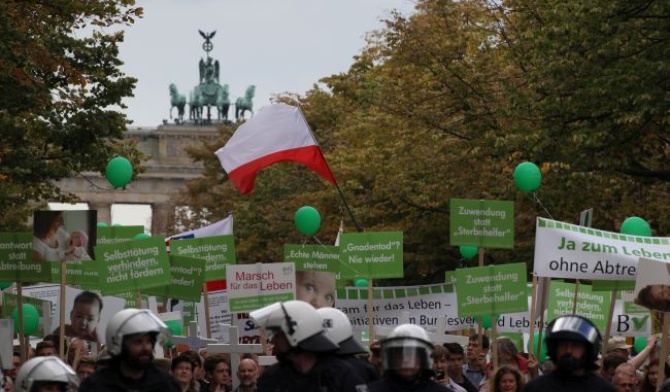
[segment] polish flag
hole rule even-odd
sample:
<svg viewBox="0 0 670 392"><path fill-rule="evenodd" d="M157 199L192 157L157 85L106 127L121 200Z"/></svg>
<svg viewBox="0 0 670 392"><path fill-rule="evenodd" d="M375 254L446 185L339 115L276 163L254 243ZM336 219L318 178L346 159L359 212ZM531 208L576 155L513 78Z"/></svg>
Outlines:
<svg viewBox="0 0 670 392"><path fill-rule="evenodd" d="M336 180L327 163L320 148L299 108L281 103L263 107L259 113L238 127L225 146L215 152L230 179L242 194L248 194L253 190L254 182L257 175L261 170L278 162L289 161L300 163L312 170L331 183L337 185Z"/></svg>

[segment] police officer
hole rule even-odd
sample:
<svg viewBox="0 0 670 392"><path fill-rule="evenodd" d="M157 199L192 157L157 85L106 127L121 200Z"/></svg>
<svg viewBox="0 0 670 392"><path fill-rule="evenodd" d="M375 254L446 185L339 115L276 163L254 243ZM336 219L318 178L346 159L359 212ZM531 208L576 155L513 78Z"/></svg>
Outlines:
<svg viewBox="0 0 670 392"><path fill-rule="evenodd" d="M107 366L97 371L82 382L78 392L134 391L139 392L181 392L181 388L171 375L153 364L153 351L156 343L162 344L166 339L169 333L168 327L150 311L145 309L125 309L110 318L106 331L106 348L111 357Z"/></svg>
<svg viewBox="0 0 670 392"><path fill-rule="evenodd" d="M587 318L576 315L564 315L550 322L547 327L546 338L547 353L549 357L555 364L555 370L547 374L537 377L524 386L523 392L615 392L615 388L609 383L593 372L598 368L596 361L602 345L602 338L596 326Z"/></svg>
<svg viewBox="0 0 670 392"><path fill-rule="evenodd" d="M321 316L313 306L303 301L292 300L273 304L250 313L250 317L258 328L263 328L268 334L278 363L265 369L258 382L258 392L355 392L358 386L365 387L364 381L359 377L352 367L332 354L339 347L326 337Z"/></svg>
<svg viewBox="0 0 670 392"><path fill-rule="evenodd" d="M431 380L434 375L432 359L433 345L427 333L422 327L411 324L402 324L393 329L390 335L381 342L383 377L379 380L368 385L370 392L392 392L396 391L431 392L448 392L452 390Z"/></svg>
<svg viewBox="0 0 670 392"><path fill-rule="evenodd" d="M358 358L355 354L366 354L367 350L354 338L353 331L350 320L343 312L336 308L325 307L317 309L322 318L326 336L340 348L334 353L350 364L367 384L379 379L379 375L375 367L369 362Z"/></svg>
<svg viewBox="0 0 670 392"><path fill-rule="evenodd" d="M79 380L75 372L65 363L55 356L48 356L46 357L36 357L25 362L21 367L14 383L14 392L64 392L75 391L79 384Z"/></svg>

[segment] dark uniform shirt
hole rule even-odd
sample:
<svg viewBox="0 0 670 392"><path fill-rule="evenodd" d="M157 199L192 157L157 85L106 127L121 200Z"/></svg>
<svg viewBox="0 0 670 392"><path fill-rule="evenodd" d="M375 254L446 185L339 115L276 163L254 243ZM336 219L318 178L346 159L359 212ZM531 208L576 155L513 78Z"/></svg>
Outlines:
<svg viewBox="0 0 670 392"><path fill-rule="evenodd" d="M121 375L119 368L120 365L118 361L112 361L109 367L104 368L97 371L83 380L77 392L177 392L181 392L181 388L172 375L159 368L152 364L148 366L143 377L137 380L130 379Z"/></svg>
<svg viewBox="0 0 670 392"><path fill-rule="evenodd" d="M582 376L566 376L555 371L549 373L538 377L530 381L523 387L522 392L616 392L615 387L597 375L589 372Z"/></svg>
<svg viewBox="0 0 670 392"><path fill-rule="evenodd" d="M411 382L406 382L396 377L392 375L386 375L381 379L368 385L368 391L371 392L453 392L450 388L439 384L432 380L426 377L415 380Z"/></svg>
<svg viewBox="0 0 670 392"><path fill-rule="evenodd" d="M275 364L265 369L258 381L258 392L357 392L357 386L366 386L364 382L357 373L346 361L331 355L319 356L313 368L306 374L298 373L290 363L281 363Z"/></svg>

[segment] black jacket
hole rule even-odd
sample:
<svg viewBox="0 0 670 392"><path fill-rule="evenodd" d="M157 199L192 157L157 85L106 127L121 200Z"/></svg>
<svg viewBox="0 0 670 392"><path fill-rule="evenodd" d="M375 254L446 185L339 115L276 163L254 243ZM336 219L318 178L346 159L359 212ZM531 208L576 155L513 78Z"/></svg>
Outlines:
<svg viewBox="0 0 670 392"><path fill-rule="evenodd" d="M549 373L538 377L530 381L523 387L522 392L616 392L614 386L595 374L588 372L582 376L573 376L571 377L565 376L556 371L553 371Z"/></svg>
<svg viewBox="0 0 670 392"><path fill-rule="evenodd" d="M386 375L385 371L385 376L381 379L368 385L368 391L371 392L452 392L451 389L439 384L432 380L426 377L424 377L411 383L405 382L392 375Z"/></svg>
<svg viewBox="0 0 670 392"><path fill-rule="evenodd" d="M280 363L272 365L264 370L258 382L258 392L356 392L358 387L366 386L354 368L345 361L332 355L325 355L319 357L315 366L306 374L297 373L289 363Z"/></svg>
<svg viewBox="0 0 670 392"><path fill-rule="evenodd" d="M159 368L152 364L147 368L143 377L139 380L135 381L122 376L119 370L120 365L118 361L112 361L108 367L99 370L84 380L79 387L79 392L181 392L181 388L172 375Z"/></svg>

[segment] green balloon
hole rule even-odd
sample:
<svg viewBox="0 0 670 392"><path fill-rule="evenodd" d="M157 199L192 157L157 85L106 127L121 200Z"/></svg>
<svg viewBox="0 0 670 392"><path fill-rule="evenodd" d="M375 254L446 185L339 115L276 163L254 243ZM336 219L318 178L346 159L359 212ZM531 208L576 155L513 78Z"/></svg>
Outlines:
<svg viewBox="0 0 670 392"><path fill-rule="evenodd" d="M111 226L117 227L121 227L123 225L119 223L115 223Z"/></svg>
<svg viewBox="0 0 670 392"><path fill-rule="evenodd" d="M182 336L182 326L180 321L178 320L168 320L170 321L165 321L166 326L168 327L170 331L172 336ZM168 340L164 345L169 348L174 346L174 343L172 341Z"/></svg>
<svg viewBox="0 0 670 392"><path fill-rule="evenodd" d="M106 222L101 222L103 221L97 223L97 227L106 227L108 226Z"/></svg>
<svg viewBox="0 0 670 392"><path fill-rule="evenodd" d="M516 167L513 174L514 182L519 189L524 192L532 192L538 189L541 183L542 177L540 169L532 162L523 162Z"/></svg>
<svg viewBox="0 0 670 392"><path fill-rule="evenodd" d="M460 246L459 249L461 255L466 259L472 259L478 252L478 247L474 246Z"/></svg>
<svg viewBox="0 0 670 392"><path fill-rule="evenodd" d="M306 235L312 235L316 233L319 229L321 224L321 218L319 213L314 207L308 206L303 206L297 210L294 219L295 224L298 230L302 233Z"/></svg>
<svg viewBox="0 0 670 392"><path fill-rule="evenodd" d="M645 220L641 218L636 216L632 216L625 219L622 225L621 224L620 232L624 234L641 236L645 236L649 237L652 234L650 226Z"/></svg>
<svg viewBox="0 0 670 392"><path fill-rule="evenodd" d="M492 320L490 315L483 315L482 318L482 328L486 329L490 329L492 325Z"/></svg>
<svg viewBox="0 0 670 392"><path fill-rule="evenodd" d="M11 286L13 284L10 282L0 282L0 290L3 290Z"/></svg>
<svg viewBox="0 0 670 392"><path fill-rule="evenodd" d="M125 186L131 181L133 173L133 168L131 163L126 158L122 157L115 157L108 162L106 169L106 178L111 184L114 188L120 188Z"/></svg>
<svg viewBox="0 0 670 392"><path fill-rule="evenodd" d="M132 238L135 240L140 240L152 237L148 234L144 233L139 233Z"/></svg>
<svg viewBox="0 0 670 392"><path fill-rule="evenodd" d="M23 304L22 308L23 310L23 319L24 323L23 328L23 332L25 336L29 336L37 330L39 322L39 314L37 310L33 305L29 304ZM17 334L19 331L19 323L18 306L12 312L12 317L14 324L14 330Z"/></svg>
<svg viewBox="0 0 670 392"><path fill-rule="evenodd" d="M361 278L354 280L354 286L357 287L368 287L369 283L367 279Z"/></svg>
<svg viewBox="0 0 670 392"><path fill-rule="evenodd" d="M637 354L638 353L639 353L646 348L647 344L647 338L645 337L639 336L641 337L635 337L633 346Z"/></svg>

